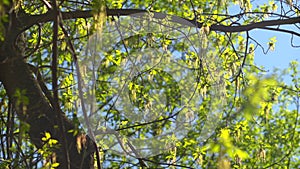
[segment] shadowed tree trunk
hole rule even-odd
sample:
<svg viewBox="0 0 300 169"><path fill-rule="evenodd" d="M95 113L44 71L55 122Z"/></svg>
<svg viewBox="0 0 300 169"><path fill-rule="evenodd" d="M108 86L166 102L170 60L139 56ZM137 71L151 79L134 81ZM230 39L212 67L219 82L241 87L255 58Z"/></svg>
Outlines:
<svg viewBox="0 0 300 169"><path fill-rule="evenodd" d="M10 100L20 119L25 123L29 124L30 128L28 132L32 142L37 148L41 148L44 143L40 139L44 136L45 132L49 132L52 138L57 139L59 143L59 147L54 150L56 157L56 161L60 164L59 168L68 168L72 169L81 168L85 168L89 169L94 167L94 156L95 148L93 142L88 136L84 136L86 141L82 143L81 149L77 149L77 138L83 136L80 134L75 136L71 133L65 131L74 130L78 130L65 116L60 109L55 109L43 92L40 86L23 57L20 50L21 46L15 42L18 36L21 32L20 28L21 28L15 13L11 12L9 15L10 21L4 24L5 28L5 41L0 42L0 81L3 85ZM21 97L16 95L16 92L21 93ZM7 12L10 8L6 8Z"/></svg>
<svg viewBox="0 0 300 169"><path fill-rule="evenodd" d="M55 111L47 100L26 64L20 56L4 47L4 51L0 50L2 54L8 53L6 56L13 54L17 55L11 57L0 65L0 80L3 84L12 103L22 121L26 122L30 125L29 134L32 141L39 149L42 145L41 139L44 135L45 131L51 133L52 137L58 140L62 144L64 143L64 136L66 136L66 140L65 145L61 145L61 147L66 146L68 149L69 158L67 160L63 147L55 150L58 161L63 168L67 168L67 164L69 159L71 169L80 167L78 166L86 166L83 168L92 168L93 164L93 154L94 150L93 145L90 140L85 149L78 152L76 145L77 136L73 136L73 133L64 133L62 129L63 127L67 131L75 129L71 122L67 120L65 116L58 111ZM16 91L23 91L24 97L28 98L28 103L25 103L19 98L15 96ZM64 126L61 126L61 120Z"/></svg>

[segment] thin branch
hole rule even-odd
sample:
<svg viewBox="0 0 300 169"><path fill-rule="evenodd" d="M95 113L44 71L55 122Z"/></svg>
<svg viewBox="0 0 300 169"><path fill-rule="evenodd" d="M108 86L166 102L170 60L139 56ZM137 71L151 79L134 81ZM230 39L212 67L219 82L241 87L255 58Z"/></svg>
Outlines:
<svg viewBox="0 0 300 169"><path fill-rule="evenodd" d="M300 45L296 45L292 42L294 42L294 37L293 33L290 41L291 45L291 46L295 48L299 48L300 46Z"/></svg>
<svg viewBox="0 0 300 169"><path fill-rule="evenodd" d="M247 56L248 47L249 43L249 33L247 30L246 35L247 35L246 38L246 45L244 53L244 57L241 65L238 72L235 77L234 79L238 78L241 74L243 70L243 68L245 64Z"/></svg>
<svg viewBox="0 0 300 169"><path fill-rule="evenodd" d="M101 162L99 150L97 145L95 141L95 137L93 132L92 132L88 117L87 113L83 100L83 91L82 87L83 83L81 75L80 67L79 66L75 49L73 44L69 36L67 31L64 27L62 22L59 22L60 26L64 34L67 38L68 45L69 49L72 54L73 59L75 63L76 71L77 75L79 96L81 103L85 121L87 126L88 126L88 133L92 139L93 140L93 144L95 147L96 154L97 160L97 165L99 169L102 169L101 164Z"/></svg>
<svg viewBox="0 0 300 169"><path fill-rule="evenodd" d="M47 1L46 0L42 0L42 1L46 6L48 10L52 9L52 8L51 4Z"/></svg>
<svg viewBox="0 0 300 169"><path fill-rule="evenodd" d="M55 105L53 105L57 111L58 107L59 109L58 99L58 95L57 88L58 90L58 85L57 81L58 81L57 73L57 69L58 47L58 24L59 20L58 15L58 11L56 5L54 5L54 9L56 12L57 13L54 19L53 26L52 31L53 29L52 42L52 69L51 67L52 73L52 82L53 96L55 103ZM54 2L56 3L55 0Z"/></svg>
<svg viewBox="0 0 300 169"><path fill-rule="evenodd" d="M59 103L58 90L58 74L57 70L58 60L57 62L58 56L58 32L60 19L59 17L60 13L59 8L57 5L57 4L56 0L52 0L52 12L53 10L55 14L53 17L53 25L52 50L52 69L51 67L52 73L52 84L53 94L54 104L53 106L55 111L60 111ZM60 115L60 123L61 129L63 133L63 147L65 159L65 167L68 169L70 169L70 158L68 148L69 147L67 141L65 125L63 121L63 119ZM48 1L43 1L46 2Z"/></svg>
<svg viewBox="0 0 300 169"><path fill-rule="evenodd" d="M259 28L261 29L270 30L280 32L288 33L292 35L296 35L296 36L300 37L300 33L298 33L294 31L284 29L276 28L269 27L265 27L263 28Z"/></svg>

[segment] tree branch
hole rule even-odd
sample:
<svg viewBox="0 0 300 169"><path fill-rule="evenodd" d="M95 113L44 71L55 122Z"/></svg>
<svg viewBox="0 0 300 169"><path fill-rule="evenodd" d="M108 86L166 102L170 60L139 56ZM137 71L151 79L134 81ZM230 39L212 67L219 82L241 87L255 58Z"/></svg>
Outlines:
<svg viewBox="0 0 300 169"><path fill-rule="evenodd" d="M223 25L219 24L213 24L209 27L211 31L230 32L242 32L260 28L264 28L272 26L285 25L299 23L300 21L300 17L294 17L292 18L280 19L263 21L259 22L251 23L246 25L230 26ZM39 15L27 15L20 18L20 21L26 21L21 23L22 29L27 29L33 25L39 23L47 22L52 20L54 15L55 15L54 11L50 11L46 13ZM140 14L141 15L148 13L149 11L145 10L133 9L106 9L107 16L124 16ZM86 10L84 11L80 11L62 12L62 17L64 20L80 18L88 18L93 17L93 12L90 10ZM192 26L200 28L203 26L203 23L183 18L177 16L171 15L170 19L169 21L182 24L188 26ZM158 19L162 19L169 15L163 13L157 12L153 12L154 16L153 17Z"/></svg>

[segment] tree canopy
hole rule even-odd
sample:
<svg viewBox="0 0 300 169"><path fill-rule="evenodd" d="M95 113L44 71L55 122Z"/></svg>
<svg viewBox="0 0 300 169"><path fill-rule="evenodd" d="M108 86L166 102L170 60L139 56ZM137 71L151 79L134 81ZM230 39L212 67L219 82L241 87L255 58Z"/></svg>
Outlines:
<svg viewBox="0 0 300 169"><path fill-rule="evenodd" d="M118 168L216 168L220 169L239 168L300 168L300 138L299 133L300 85L299 66L298 61L291 61L287 69L275 69L271 72L266 71L263 67L255 64L255 53L260 50L264 53L276 52L276 37L271 37L266 45L253 37L253 30L266 30L271 33L275 31L290 36L290 48L298 48L297 38L299 38L300 6L297 1L267 0L261 1L239 0L220 0L216 1L202 0L143 0L1 0L0 5L0 131L0 168L61 168L65 169Z"/></svg>

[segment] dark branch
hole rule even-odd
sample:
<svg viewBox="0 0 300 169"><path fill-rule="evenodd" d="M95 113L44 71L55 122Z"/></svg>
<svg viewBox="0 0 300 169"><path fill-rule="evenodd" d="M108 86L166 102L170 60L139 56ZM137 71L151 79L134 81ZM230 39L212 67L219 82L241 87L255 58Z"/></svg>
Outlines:
<svg viewBox="0 0 300 169"><path fill-rule="evenodd" d="M211 25L210 29L211 31L230 32L242 32L260 28L264 29L271 26L285 25L299 23L300 21L300 17L293 17L293 18L270 20L252 23L246 25L232 26L228 26L217 24ZM52 20L54 14L55 15L54 11L50 11L40 15L27 15L20 19L20 21L27 21L21 24L23 29L27 29L33 25L39 23L47 22ZM145 10L133 9L106 9L107 16L125 16L137 14L147 13L149 12ZM64 20L80 18L88 18L93 17L93 13L90 9L85 11L78 11L66 12L62 12L62 17ZM203 23L198 22L176 16L171 16L170 22L180 23L184 25L197 27L200 28L203 26ZM163 13L154 12L154 18L161 19L165 18L167 15Z"/></svg>

